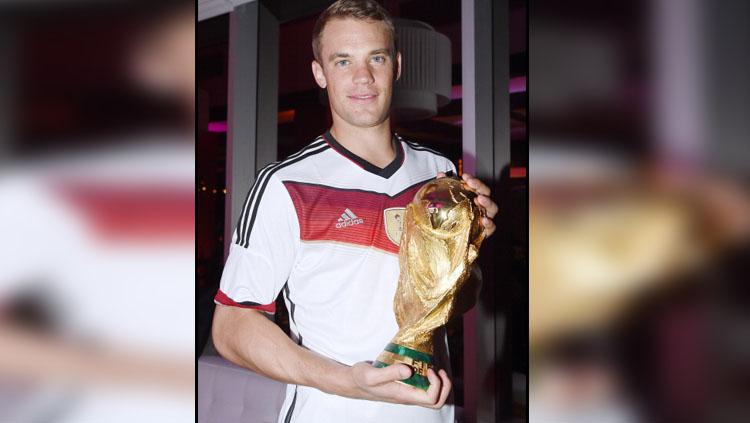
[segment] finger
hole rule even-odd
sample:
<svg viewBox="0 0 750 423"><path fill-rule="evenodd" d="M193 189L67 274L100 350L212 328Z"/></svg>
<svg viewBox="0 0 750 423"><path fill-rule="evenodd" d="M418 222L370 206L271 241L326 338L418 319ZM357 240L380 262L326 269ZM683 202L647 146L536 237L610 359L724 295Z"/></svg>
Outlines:
<svg viewBox="0 0 750 423"><path fill-rule="evenodd" d="M391 402L401 404L410 404L424 406L432 406L437 399L430 400L430 388L437 390L431 386L428 391L408 385L404 383L397 383L395 380L376 386L370 387L370 391L375 394L380 401ZM438 397L438 393L432 393L433 399Z"/></svg>
<svg viewBox="0 0 750 423"><path fill-rule="evenodd" d="M489 187L477 178L469 174L465 173L462 176L463 180L467 183L467 185L481 195L490 196L491 192Z"/></svg>
<svg viewBox="0 0 750 423"><path fill-rule="evenodd" d="M490 197L491 192L490 188L477 178L474 178L467 182L471 188L473 188L478 194Z"/></svg>
<svg viewBox="0 0 750 423"><path fill-rule="evenodd" d="M433 369L429 368L427 373L427 377L429 381L430 385L428 389L426 397L423 400L428 406L433 407L437 404L441 390L442 386L442 382Z"/></svg>
<svg viewBox="0 0 750 423"><path fill-rule="evenodd" d="M447 175L443 172L438 172L437 174L437 178L441 178L446 176Z"/></svg>
<svg viewBox="0 0 750 423"><path fill-rule="evenodd" d="M383 368L373 367L367 370L366 374L364 376L364 382L370 386L375 386L390 382L402 380L411 376L412 371L409 366L397 363Z"/></svg>
<svg viewBox="0 0 750 423"><path fill-rule="evenodd" d="M443 406L447 400L449 395L452 388L452 383L449 378L446 371L442 369L438 372L442 382L442 387L439 398L437 405L436 403L436 408L439 408Z"/></svg>
<svg viewBox="0 0 750 423"><path fill-rule="evenodd" d="M485 238L490 236L495 232L496 228L496 226L492 220L485 217L485 218L482 219L482 224L484 227Z"/></svg>
<svg viewBox="0 0 750 423"><path fill-rule="evenodd" d="M461 176L466 186L470 189L474 191L476 191L476 190L473 185L477 184L476 183L471 181L477 179L471 175L472 174L464 173Z"/></svg>
<svg viewBox="0 0 750 423"><path fill-rule="evenodd" d="M497 204L490 198L484 195L476 196L475 202L480 206L484 208L487 216L491 219L495 216L498 210Z"/></svg>

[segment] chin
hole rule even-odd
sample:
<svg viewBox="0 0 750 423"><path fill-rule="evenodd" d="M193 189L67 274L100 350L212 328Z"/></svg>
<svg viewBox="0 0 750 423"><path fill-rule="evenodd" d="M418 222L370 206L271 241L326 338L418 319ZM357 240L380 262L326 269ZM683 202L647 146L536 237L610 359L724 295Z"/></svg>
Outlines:
<svg viewBox="0 0 750 423"><path fill-rule="evenodd" d="M374 127L380 124L385 121L385 118L379 118L381 119L374 118L370 118L372 119L355 119L351 121L355 126L362 127Z"/></svg>
<svg viewBox="0 0 750 423"><path fill-rule="evenodd" d="M340 115L342 119L352 125L359 127L373 127L378 125L386 120L387 116L377 116L373 114L369 113L360 113L362 114L354 115L349 114L347 115Z"/></svg>

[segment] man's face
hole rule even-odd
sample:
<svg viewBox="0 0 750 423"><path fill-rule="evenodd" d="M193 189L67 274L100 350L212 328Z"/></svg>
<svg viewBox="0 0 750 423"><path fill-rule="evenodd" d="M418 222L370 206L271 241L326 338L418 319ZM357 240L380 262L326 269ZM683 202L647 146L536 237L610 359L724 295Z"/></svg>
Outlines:
<svg viewBox="0 0 750 423"><path fill-rule="evenodd" d="M377 126L388 118L395 72L397 78L400 72L400 54L396 59L396 67L393 61L390 37L383 23L346 18L329 20L326 25L321 37L320 59L322 63L314 61L312 65L314 77L321 88L326 88L335 122L338 118L354 126L363 128Z"/></svg>

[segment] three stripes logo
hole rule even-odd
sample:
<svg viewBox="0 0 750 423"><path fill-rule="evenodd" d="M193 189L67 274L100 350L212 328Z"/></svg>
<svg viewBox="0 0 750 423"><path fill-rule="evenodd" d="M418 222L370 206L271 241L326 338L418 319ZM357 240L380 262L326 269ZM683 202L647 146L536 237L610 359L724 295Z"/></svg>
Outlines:
<svg viewBox="0 0 750 423"><path fill-rule="evenodd" d="M364 223L364 219L360 218L353 213L349 208L346 208L339 218L335 226L337 228L341 228L345 227L352 226Z"/></svg>

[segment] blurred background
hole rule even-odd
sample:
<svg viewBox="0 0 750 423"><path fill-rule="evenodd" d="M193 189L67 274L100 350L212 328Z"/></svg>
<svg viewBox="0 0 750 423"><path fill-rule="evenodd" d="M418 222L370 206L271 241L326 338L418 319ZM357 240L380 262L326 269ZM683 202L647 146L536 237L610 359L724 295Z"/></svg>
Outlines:
<svg viewBox="0 0 750 423"><path fill-rule="evenodd" d="M530 422L744 422L750 419L747 387L750 375L748 291L750 247L750 204L748 194L750 179L750 125L747 118L750 105L749 3L744 1L652 0L617 2L535 0L529 4L529 160Z"/></svg>
<svg viewBox="0 0 750 423"><path fill-rule="evenodd" d="M0 422L181 422L194 420L194 230L195 2L169 0L149 3L130 1L91 2L70 0L54 2L7 1L0 4L0 49L4 58L0 70L0 350Z"/></svg>

